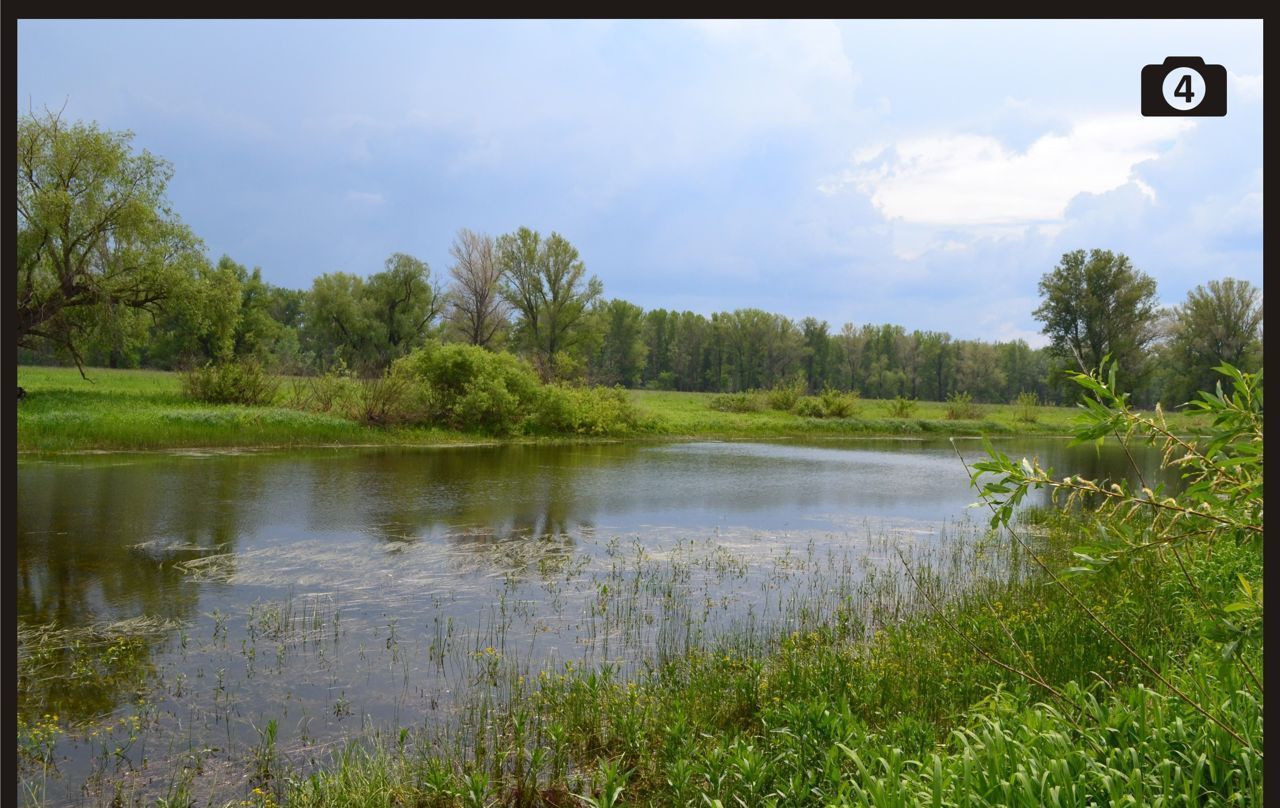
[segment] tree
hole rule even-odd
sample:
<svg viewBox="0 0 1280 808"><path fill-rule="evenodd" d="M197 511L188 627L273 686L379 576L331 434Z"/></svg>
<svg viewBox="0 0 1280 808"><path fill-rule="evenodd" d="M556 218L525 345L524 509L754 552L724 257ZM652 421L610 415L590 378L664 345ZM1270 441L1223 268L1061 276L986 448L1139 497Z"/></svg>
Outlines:
<svg viewBox="0 0 1280 808"><path fill-rule="evenodd" d="M536 231L521 226L515 233L498 237L496 244L497 262L504 278L503 297L521 315L516 330L544 380L555 376L559 354L574 346L588 305L602 294L602 285L596 277L584 278L585 268L576 248L554 231L544 242Z"/></svg>
<svg viewBox="0 0 1280 808"><path fill-rule="evenodd" d="M644 330L644 312L640 307L622 299L614 299L607 302L597 300L592 308L591 317L596 320L595 329L599 334L599 346L588 359L588 367L593 383L609 386L620 384L627 387L638 387L645 365L648 352L643 336Z"/></svg>
<svg viewBox="0 0 1280 808"><path fill-rule="evenodd" d="M384 369L395 359L405 355L412 349L421 345L433 322L441 311L443 296L438 285L431 280L429 265L413 256L397 252L386 259L384 272L372 274L365 283L362 291L369 315L377 325L374 349L378 356L378 365Z"/></svg>
<svg viewBox="0 0 1280 808"><path fill-rule="evenodd" d="M1188 400L1198 391L1214 389L1218 376L1217 367L1226 363L1248 373L1261 370L1261 337L1263 314L1259 290L1247 281L1226 278L1211 281L1188 292L1187 299L1173 310L1168 343L1164 352L1164 364L1170 374L1168 392L1179 404Z"/></svg>
<svg viewBox="0 0 1280 808"><path fill-rule="evenodd" d="M376 338L377 324L370 315L364 293L364 280L358 276L342 272L322 274L315 279L303 306L303 328L304 346L312 352L319 369L329 369L339 360L349 368L365 372L371 371L376 364Z"/></svg>
<svg viewBox="0 0 1280 808"><path fill-rule="evenodd" d="M851 323L846 322L842 327L840 334L836 337L848 374L847 390L859 390L863 381L862 372L862 364L865 346L865 340L863 334Z"/></svg>
<svg viewBox="0 0 1280 808"><path fill-rule="evenodd" d="M468 344L491 348L506 323L506 302L501 293L502 272L495 258L495 245L492 236L477 234L465 228L459 230L450 249L454 261L449 270L454 283L449 293L448 319L455 332Z"/></svg>
<svg viewBox="0 0 1280 808"><path fill-rule="evenodd" d="M947 381L954 372L955 351L951 345L951 335L946 332L927 331L922 334L920 350L920 360L924 391L920 397L940 401L945 400L947 396Z"/></svg>
<svg viewBox="0 0 1280 808"><path fill-rule="evenodd" d="M134 153L131 148L132 133L99 130L95 124L64 123L58 113L19 117L17 141L17 313L18 345L27 348L54 347L82 365L80 347L86 334L121 309L157 311L182 280L204 261L199 241L168 207L164 190L173 173L169 163L145 151Z"/></svg>
<svg viewBox="0 0 1280 808"><path fill-rule="evenodd" d="M675 386L675 374L673 370L673 346L678 313L659 308L645 312L642 333L646 354L646 358L643 377L646 381L660 388L669 389Z"/></svg>
<svg viewBox="0 0 1280 808"><path fill-rule="evenodd" d="M801 366L803 351L803 335L793 322L787 318L755 308L746 308L719 315L725 372L734 383L733 389L739 391L771 386L792 376Z"/></svg>
<svg viewBox="0 0 1280 808"><path fill-rule="evenodd" d="M954 383L957 392L970 394L979 401L990 402L1005 400L1004 389L1006 382L1005 373L1001 366L1000 355L995 345L978 341L959 341L956 345L955 378Z"/></svg>
<svg viewBox="0 0 1280 808"><path fill-rule="evenodd" d="M828 365L831 343L828 323L812 317L806 317L801 322L804 344L804 357L807 388L810 393L816 393L828 383L829 375Z"/></svg>
<svg viewBox="0 0 1280 808"><path fill-rule="evenodd" d="M193 280L183 284L181 294L176 294L158 319L152 331L148 350L150 362L162 367L173 368L195 365L209 360L228 361L235 353L247 271L227 256L223 256L216 265L205 264L198 269Z"/></svg>
<svg viewBox="0 0 1280 808"><path fill-rule="evenodd" d="M924 350L923 346L924 334L917 329L910 334L900 332L895 339L895 352L899 360L899 364L905 379L906 395L911 398L920 398L919 390L921 377L924 368L923 359Z"/></svg>
<svg viewBox="0 0 1280 808"><path fill-rule="evenodd" d="M689 310L670 316L674 323L672 330L670 355L671 359L671 371L674 376L675 388L681 390L706 390L713 386L710 378L711 358L710 343L712 339L712 324L703 316Z"/></svg>
<svg viewBox="0 0 1280 808"><path fill-rule="evenodd" d="M1122 370L1122 387L1129 389L1137 387L1146 371L1146 349L1155 336L1154 322L1157 308L1155 280L1133 267L1126 255L1095 249L1086 254L1082 249L1066 253L1054 269L1042 277L1038 287L1043 299L1033 316L1044 324L1043 333L1050 337L1052 353L1083 371L1098 367L1109 354Z"/></svg>

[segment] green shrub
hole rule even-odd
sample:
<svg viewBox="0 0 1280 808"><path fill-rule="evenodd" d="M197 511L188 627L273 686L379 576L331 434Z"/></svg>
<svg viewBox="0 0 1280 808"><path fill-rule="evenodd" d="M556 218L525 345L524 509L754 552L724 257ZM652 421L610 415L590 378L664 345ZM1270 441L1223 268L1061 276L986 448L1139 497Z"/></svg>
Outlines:
<svg viewBox="0 0 1280 808"><path fill-rule="evenodd" d="M761 396L757 393L751 392L739 392L713 396L709 403L709 407L718 411L743 413L760 411L764 409L764 403Z"/></svg>
<svg viewBox="0 0 1280 808"><path fill-rule="evenodd" d="M949 420L970 420L977 419L980 415L979 409L973 402L972 395L966 392L956 392L948 396L945 418Z"/></svg>
<svg viewBox="0 0 1280 808"><path fill-rule="evenodd" d="M530 425L535 431L546 433L589 435L614 435L634 432L643 426L643 419L625 391L620 388L590 387L571 387L563 385L548 385L542 388Z"/></svg>
<svg viewBox="0 0 1280 808"><path fill-rule="evenodd" d="M807 385L802 378L797 378L788 383L780 382L764 394L767 405L771 410L790 411L804 394Z"/></svg>
<svg viewBox="0 0 1280 808"><path fill-rule="evenodd" d="M225 403L252 406L268 404L273 400L278 388L278 383L255 359L241 359L220 363L208 363L201 367L182 373L181 379L184 395L194 400L209 403Z"/></svg>
<svg viewBox="0 0 1280 808"><path fill-rule="evenodd" d="M911 417L919 403L914 399L910 399L899 395L889 402L887 407L889 416L896 418L907 418Z"/></svg>
<svg viewBox="0 0 1280 808"><path fill-rule="evenodd" d="M857 391L842 392L826 385L818 398L824 413L823 417L834 418L842 418L851 417L857 413L860 395Z"/></svg>
<svg viewBox="0 0 1280 808"><path fill-rule="evenodd" d="M847 418L856 415L859 409L860 395L856 391L842 392L828 386L817 396L804 396L795 403L794 411L798 416L817 418Z"/></svg>
<svg viewBox="0 0 1280 808"><path fill-rule="evenodd" d="M794 408L795 414L804 417L820 418L825 417L825 410L819 398L814 396L803 396L796 404Z"/></svg>
<svg viewBox="0 0 1280 808"><path fill-rule="evenodd" d="M404 406L421 421L460 430L473 430L502 435L514 434L522 430L526 419L532 414L539 401L540 383L531 367L510 354L491 352L476 346L457 344L430 344L395 362L390 375L406 381Z"/></svg>
<svg viewBox="0 0 1280 808"><path fill-rule="evenodd" d="M1038 415L1037 411L1039 404L1037 396L1034 392L1024 392L1019 393L1016 400L1013 402L1015 410L1015 419L1027 423L1034 423L1037 419Z"/></svg>

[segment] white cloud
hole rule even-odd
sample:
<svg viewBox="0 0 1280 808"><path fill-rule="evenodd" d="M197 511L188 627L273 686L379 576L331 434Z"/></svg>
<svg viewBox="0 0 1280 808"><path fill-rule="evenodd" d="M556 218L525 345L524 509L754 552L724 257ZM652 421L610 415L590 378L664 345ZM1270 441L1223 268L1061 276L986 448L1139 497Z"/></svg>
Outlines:
<svg viewBox="0 0 1280 808"><path fill-rule="evenodd" d="M879 161L865 151L856 166L822 185L828 192L837 185L850 186L869 196L873 204L885 218L915 224L959 227L1042 224L1062 221L1070 200L1082 193L1104 193L1131 182L1135 165L1159 157L1164 146L1195 124L1178 118L1143 118L1132 115L1094 117L1077 122L1066 134L1044 134L1022 152L1006 148L998 138L984 135L952 134L902 139ZM1154 199L1151 187L1140 183L1141 192Z"/></svg>
<svg viewBox="0 0 1280 808"><path fill-rule="evenodd" d="M1153 202L1155 202L1157 198L1155 190L1146 182L1140 179L1134 179L1134 184L1139 190Z"/></svg>

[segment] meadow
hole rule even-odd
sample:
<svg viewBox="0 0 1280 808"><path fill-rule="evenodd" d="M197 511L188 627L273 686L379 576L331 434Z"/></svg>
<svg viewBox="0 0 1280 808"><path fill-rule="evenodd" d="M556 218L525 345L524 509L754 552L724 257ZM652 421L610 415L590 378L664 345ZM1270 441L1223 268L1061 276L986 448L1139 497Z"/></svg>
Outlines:
<svg viewBox="0 0 1280 808"><path fill-rule="evenodd" d="M20 366L17 381L29 394L18 406L18 451L132 450L446 444L491 442L499 438L483 432L409 426L367 425L335 411L321 412L303 408L297 392L306 380L283 379L270 406L201 403L184 396L180 375L171 371L87 369L88 381L72 368ZM912 402L904 407L900 401L856 400L848 417L808 417L767 407L765 394L739 394L749 402L746 412L712 408L720 396L708 393L635 390L626 393L643 418L639 428L602 437L685 439L746 439L804 437L1015 434L1068 435L1077 410L1069 406L970 404L961 418L952 418L947 402ZM1176 429L1193 432L1206 422L1193 416L1171 412L1170 423ZM502 440L546 440L557 435L506 437Z"/></svg>

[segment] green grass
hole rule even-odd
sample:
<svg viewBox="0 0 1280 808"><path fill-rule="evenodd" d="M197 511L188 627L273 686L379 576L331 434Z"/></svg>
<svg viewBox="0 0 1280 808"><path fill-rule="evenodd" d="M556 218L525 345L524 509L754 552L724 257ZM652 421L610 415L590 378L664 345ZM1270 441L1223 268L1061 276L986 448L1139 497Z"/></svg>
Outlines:
<svg viewBox="0 0 1280 808"><path fill-rule="evenodd" d="M334 414L307 412L282 406L254 407L202 404L184 398L178 374L163 371L87 369L88 382L72 368L20 367L17 381L29 394L18 406L18 447L20 451L149 450L191 448L280 447L387 444L426 444L468 442L484 438L437 429L368 427Z"/></svg>
<svg viewBox="0 0 1280 808"><path fill-rule="evenodd" d="M199 404L183 397L179 374L164 371L88 369L89 382L74 369L26 366L18 369L18 383L29 395L18 407L18 447L20 451L149 450L181 448L281 447L349 445L427 445L494 440L490 436L438 429L366 426L336 414L308 412L281 405L257 407ZM670 438L736 439L835 436L1066 434L1077 411L1072 407L1037 406L1030 422L1025 406L988 404L976 405L981 417L975 420L948 420L946 402L919 402L910 418L889 417L891 401L860 400L853 418L812 418L766 408L750 412L723 412L710 407L715 394L631 390L632 400L653 425L637 435ZM1180 413L1169 416L1175 430L1194 430L1200 422ZM278 402L288 398L288 383L278 393Z"/></svg>
<svg viewBox="0 0 1280 808"><path fill-rule="evenodd" d="M634 400L640 408L658 419L657 433L673 437L708 438L752 438L856 435L862 436L1020 434L1067 435L1077 411L1075 407L1039 406L1034 408L1034 421L1026 420L1027 409L1014 404L976 404L980 417L973 420L951 420L947 418L948 402L919 401L910 418L890 417L891 400L862 399L857 402L855 416L847 418L812 418L766 408L748 412L725 412L710 407L715 394L665 391L633 391ZM1193 430L1202 423L1192 417L1178 414L1166 414L1175 430Z"/></svg>

